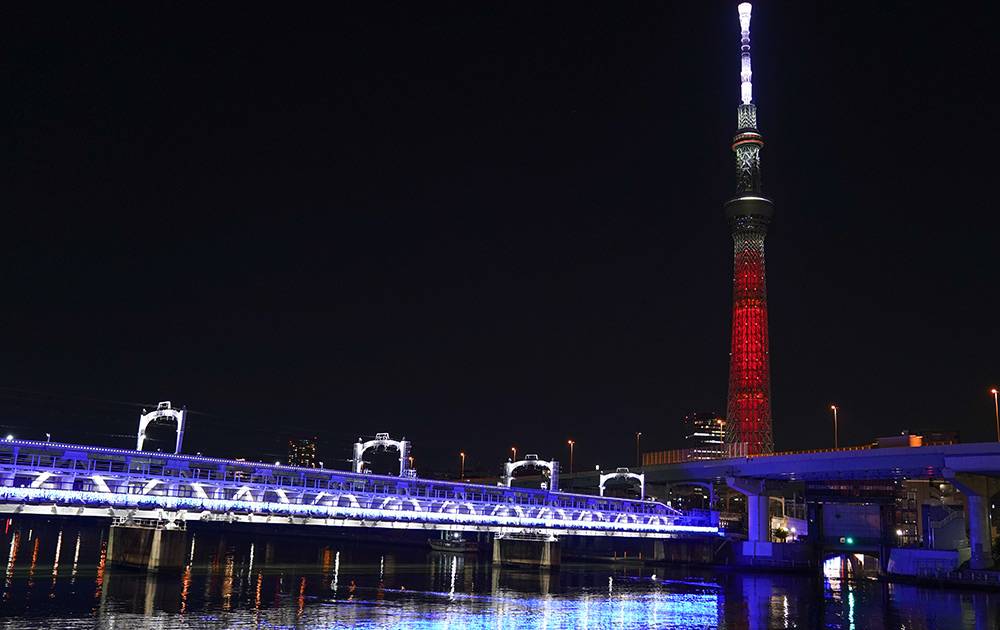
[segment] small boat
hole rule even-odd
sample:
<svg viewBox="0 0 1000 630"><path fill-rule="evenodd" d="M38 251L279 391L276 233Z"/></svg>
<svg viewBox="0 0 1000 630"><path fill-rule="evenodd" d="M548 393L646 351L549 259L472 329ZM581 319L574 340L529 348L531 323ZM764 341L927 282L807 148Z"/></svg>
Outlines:
<svg viewBox="0 0 1000 630"><path fill-rule="evenodd" d="M428 539L428 543L433 550L438 551L456 553L474 553L480 551L480 546L477 540L468 540L462 537L461 533L449 532L442 532L441 538L432 538Z"/></svg>

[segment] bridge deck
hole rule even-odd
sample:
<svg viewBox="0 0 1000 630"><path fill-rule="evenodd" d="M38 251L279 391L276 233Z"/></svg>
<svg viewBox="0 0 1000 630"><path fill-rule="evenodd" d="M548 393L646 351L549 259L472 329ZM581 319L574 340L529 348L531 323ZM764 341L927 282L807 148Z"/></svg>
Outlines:
<svg viewBox="0 0 1000 630"><path fill-rule="evenodd" d="M543 530L555 534L660 537L715 534L719 531L708 514L686 515L661 503L519 488L511 488L274 465L233 460L34 441L0 441L0 512L35 513L110 517L130 513L137 517L183 520L216 520L330 525L510 532Z"/></svg>

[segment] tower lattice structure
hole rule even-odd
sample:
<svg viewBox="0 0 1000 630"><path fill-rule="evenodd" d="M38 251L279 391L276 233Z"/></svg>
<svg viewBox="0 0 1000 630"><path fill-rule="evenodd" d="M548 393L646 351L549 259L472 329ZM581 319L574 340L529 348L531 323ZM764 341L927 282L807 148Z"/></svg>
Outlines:
<svg viewBox="0 0 1000 630"><path fill-rule="evenodd" d="M764 246L767 229L773 214L772 202L764 197L761 190L760 151L764 141L757 129L756 107L752 100L752 79L750 55L750 3L741 3L738 8L741 31L741 102L738 108L737 129L732 145L737 167L737 194L724 205L734 244L733 307L730 370L725 438L727 449L732 455L753 455L773 452L769 345Z"/></svg>

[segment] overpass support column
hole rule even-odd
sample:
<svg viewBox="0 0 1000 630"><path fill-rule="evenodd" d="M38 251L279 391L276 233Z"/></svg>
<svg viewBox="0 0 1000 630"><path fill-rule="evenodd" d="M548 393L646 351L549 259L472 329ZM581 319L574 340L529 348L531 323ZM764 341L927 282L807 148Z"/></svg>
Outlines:
<svg viewBox="0 0 1000 630"><path fill-rule="evenodd" d="M747 509L748 541L756 543L761 542L766 543L770 541L770 531L769 500L763 480L736 478L727 478L727 486L746 497Z"/></svg>
<svg viewBox="0 0 1000 630"><path fill-rule="evenodd" d="M765 482L759 479L727 478L727 486L745 496L747 505L747 541L743 542L735 561L740 564L754 566L758 564L767 564L771 562L774 549L770 539L769 498L766 491Z"/></svg>
<svg viewBox="0 0 1000 630"><path fill-rule="evenodd" d="M988 491L988 478L984 476L962 473L950 473L946 470L944 476L965 495L971 553L969 567L976 570L990 568L993 564L991 535L987 505L989 500Z"/></svg>

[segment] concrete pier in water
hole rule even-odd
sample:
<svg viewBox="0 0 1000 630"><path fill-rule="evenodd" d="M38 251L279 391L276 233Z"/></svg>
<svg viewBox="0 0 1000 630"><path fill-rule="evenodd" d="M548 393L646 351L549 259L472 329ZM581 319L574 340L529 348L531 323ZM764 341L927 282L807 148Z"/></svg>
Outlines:
<svg viewBox="0 0 1000 630"><path fill-rule="evenodd" d="M542 568L549 568L558 567L561 562L561 550L559 541L554 538L545 538L509 537L495 536L493 542L493 560L495 564L530 566Z"/></svg>
<svg viewBox="0 0 1000 630"><path fill-rule="evenodd" d="M181 571L185 564L187 548L187 532L183 530L131 525L117 525L111 527L106 555L109 564L140 569L153 573Z"/></svg>

